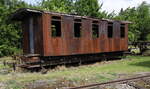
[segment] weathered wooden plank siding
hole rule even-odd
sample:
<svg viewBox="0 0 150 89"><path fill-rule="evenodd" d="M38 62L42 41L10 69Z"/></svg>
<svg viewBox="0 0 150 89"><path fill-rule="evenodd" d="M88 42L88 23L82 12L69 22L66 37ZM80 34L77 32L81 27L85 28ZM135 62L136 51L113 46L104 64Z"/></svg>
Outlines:
<svg viewBox="0 0 150 89"><path fill-rule="evenodd" d="M98 20L99 24L99 37L97 38L93 38L92 35L92 23L93 19L82 19L82 26L81 33L81 37L77 38L78 37L74 37L74 19L76 18L69 16L65 16L57 15L61 17L61 37L52 37L51 24L51 17L54 16L56 16L48 13L43 13L42 16L35 16L34 19L34 34L35 34L34 38L35 48L35 52L36 54L40 54L44 56L58 56L65 55L84 54L97 53L106 52L123 51L128 49L128 39L127 34L128 30L128 26L126 23L125 28L125 38L121 38L120 35L120 22L116 21L113 22L113 36L112 38L108 38L107 33L108 25L108 21L102 20ZM27 19L23 21L23 26L22 24L23 30L23 34L24 32L23 39L23 47L24 53L30 53L28 45L29 46L28 25L28 19ZM80 19L82 18L77 18Z"/></svg>

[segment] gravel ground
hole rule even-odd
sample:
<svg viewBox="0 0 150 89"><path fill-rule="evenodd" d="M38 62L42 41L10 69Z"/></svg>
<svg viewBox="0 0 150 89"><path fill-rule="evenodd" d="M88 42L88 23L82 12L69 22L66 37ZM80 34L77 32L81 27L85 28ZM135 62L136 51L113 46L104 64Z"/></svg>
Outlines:
<svg viewBox="0 0 150 89"><path fill-rule="evenodd" d="M131 81L128 81L124 83L117 83L105 85L88 88L84 88L87 89L150 89L150 76L149 78L145 78ZM134 77L137 76L143 76L149 74L149 73L144 72L146 73L143 72L141 73L137 73L139 74L134 75ZM119 74L120 75L122 75L118 77L123 77L124 74L121 74L123 75ZM132 76L133 78L133 75Z"/></svg>
<svg viewBox="0 0 150 89"><path fill-rule="evenodd" d="M81 88L84 89L150 89L150 78L142 78L144 79L140 79L132 81L128 81L123 83L118 83L120 84L116 83L107 85L98 86L87 88ZM56 82L56 83L51 85L50 82L55 82L53 81L47 81L49 80L45 81L41 80L42 81L37 81L33 83L26 86L27 88L25 89L65 89L67 88L63 86L73 87L72 86L74 85L68 81L69 82L62 83L60 79L60 82ZM140 73L138 73L134 75L120 74L118 74L118 79L115 80L131 77L142 76L149 74L150 73L144 72ZM71 86L68 86L69 85Z"/></svg>
<svg viewBox="0 0 150 89"><path fill-rule="evenodd" d="M100 86L96 86L87 88L81 88L84 89L150 89L150 78L146 78L148 79L144 79L133 81L132 81L125 83L117 84L117 83L105 85Z"/></svg>

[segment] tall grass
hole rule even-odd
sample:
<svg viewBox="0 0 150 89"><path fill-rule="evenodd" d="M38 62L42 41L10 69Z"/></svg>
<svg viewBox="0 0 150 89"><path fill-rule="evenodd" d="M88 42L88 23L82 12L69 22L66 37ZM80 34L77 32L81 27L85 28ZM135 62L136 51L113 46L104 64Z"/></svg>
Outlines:
<svg viewBox="0 0 150 89"><path fill-rule="evenodd" d="M14 82L12 86L15 84L21 84L32 83L36 81L43 80L47 80L52 81L49 83L53 85L57 85L58 81L60 83L64 82L69 85L71 82L71 85L77 85L81 84L82 85L91 83L102 82L111 80L121 77L117 75L130 75L138 73L146 72L150 72L150 57L148 56L128 56L127 58L120 60L103 62L99 62L94 64L88 65L82 65L84 66L66 68L65 66L59 67L56 69L48 70L50 71L46 74L44 74L44 75L39 72L37 73L30 73L28 72L26 73L12 72L8 74L2 75L4 74L0 74L0 82L7 83L7 84L12 82L13 79L14 81Z"/></svg>

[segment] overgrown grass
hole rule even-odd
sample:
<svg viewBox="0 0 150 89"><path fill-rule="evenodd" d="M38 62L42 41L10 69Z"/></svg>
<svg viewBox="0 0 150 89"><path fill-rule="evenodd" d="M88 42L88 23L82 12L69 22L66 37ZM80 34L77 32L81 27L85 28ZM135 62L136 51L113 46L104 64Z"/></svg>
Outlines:
<svg viewBox="0 0 150 89"><path fill-rule="evenodd" d="M150 57L148 56L128 56L128 57L122 60L104 62L101 62L90 65L85 65L77 67L72 67L68 68L64 67L60 67L56 69L50 70L47 74L35 73L23 73L13 72L9 74L4 75L0 74L0 82L6 83L11 85L12 84L14 84L11 86L17 87L13 85L15 84L17 85L20 84L24 84L37 81L40 80L51 80L51 84L54 84L58 82L59 81L63 81L73 82L73 85L83 85L89 83L103 82L106 81L116 79L118 76L118 74L130 74L128 75L134 74L140 72L150 72ZM14 82L10 84L11 81L15 81ZM17 89L19 89L20 88L15 88Z"/></svg>

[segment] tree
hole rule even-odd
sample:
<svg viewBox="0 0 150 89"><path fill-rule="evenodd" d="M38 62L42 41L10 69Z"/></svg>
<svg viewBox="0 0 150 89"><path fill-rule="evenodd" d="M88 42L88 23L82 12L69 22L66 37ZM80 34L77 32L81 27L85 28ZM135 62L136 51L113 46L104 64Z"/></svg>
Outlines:
<svg viewBox="0 0 150 89"><path fill-rule="evenodd" d="M99 5L98 0L45 0L47 1L43 0L41 4L41 9L52 11L62 12L67 13L75 14L83 16L87 16L94 17L102 18L107 17L111 18L113 14L111 14L113 13L109 14L105 11L101 11L101 8L103 4Z"/></svg>
<svg viewBox="0 0 150 89"><path fill-rule="evenodd" d="M129 24L129 41L146 41L150 33L150 24L149 26L150 22L150 5L149 5L145 2L144 2L136 8L135 7L131 8L128 8L124 10L122 9L119 14L119 15L114 18L114 19L121 20L127 20L133 22L130 26Z"/></svg>
<svg viewBox="0 0 150 89"><path fill-rule="evenodd" d="M102 5L103 4L99 5L98 0L76 0L75 5L75 11L78 15L87 16L95 17L99 17L100 13L100 10L102 6Z"/></svg>
<svg viewBox="0 0 150 89"><path fill-rule="evenodd" d="M75 0L74 7L75 13L77 13L79 15L83 16L87 16L101 18L113 18L114 16L114 12L109 13L105 11L101 11L103 10L101 9L103 5L103 3L101 4L99 4L98 0Z"/></svg>
<svg viewBox="0 0 150 89"><path fill-rule="evenodd" d="M145 2L143 2L137 9L138 14L137 18L139 18L138 26L140 33L138 40L142 40L143 41L148 40L147 37L149 33L150 35L150 5L149 5Z"/></svg>
<svg viewBox="0 0 150 89"><path fill-rule="evenodd" d="M41 4L41 9L47 10L50 11L54 11L57 12L55 11L59 12L70 13L73 11L73 0L45 0L47 1L43 0Z"/></svg>
<svg viewBox="0 0 150 89"><path fill-rule="evenodd" d="M0 13L1 11L0 18L0 39L1 37L0 42L0 57L3 56L5 56L13 54L20 48L21 48L21 33L20 24L18 23L11 24L9 18L12 13L17 9L22 7L26 7L29 6L25 3L21 1L15 0L1 0L0 3Z"/></svg>

